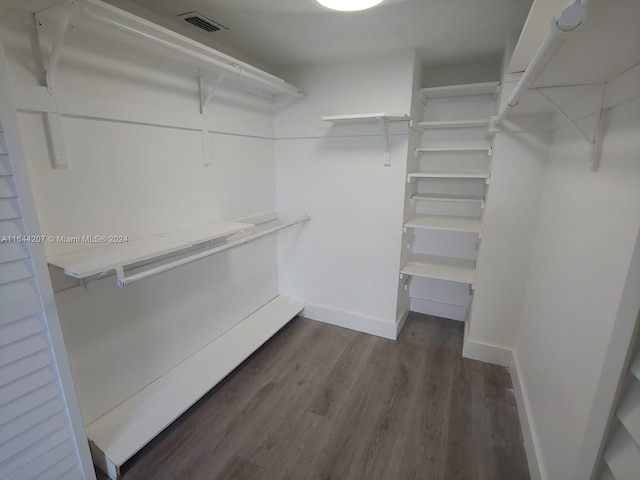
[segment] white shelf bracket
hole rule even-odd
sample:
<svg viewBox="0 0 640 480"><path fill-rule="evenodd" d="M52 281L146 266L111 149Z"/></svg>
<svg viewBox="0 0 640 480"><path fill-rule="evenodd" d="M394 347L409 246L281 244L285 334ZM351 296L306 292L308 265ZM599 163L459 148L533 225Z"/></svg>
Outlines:
<svg viewBox="0 0 640 480"><path fill-rule="evenodd" d="M560 106L556 103L541 89L539 89L538 93L545 98L559 115L566 121L579 133L590 143L593 144L593 139L574 121L564 112Z"/></svg>
<svg viewBox="0 0 640 480"><path fill-rule="evenodd" d="M384 166L390 166L391 162L391 145L389 129L389 122L385 118L379 117L378 121L381 128L381 133L384 138L385 142L385 148L386 146L385 152L386 154L385 159Z"/></svg>
<svg viewBox="0 0 640 480"><path fill-rule="evenodd" d="M55 90L55 75L64 44L64 40L68 29L72 13L77 4L76 0L66 0L63 5L55 36L47 59L42 58L43 68L45 72L45 85L49 94L48 108L46 114L47 133L52 151L52 166L56 169L67 169L69 165L68 149L63 127L62 119ZM42 47L44 41L43 26L40 15L35 14L36 28L39 43Z"/></svg>
<svg viewBox="0 0 640 480"><path fill-rule="evenodd" d="M199 77L200 111L202 123L201 138L202 150L203 166L210 166L211 162L211 154L209 138L207 106L213 98L216 92L224 80L226 72L224 71L220 74L215 82L213 82L213 86L207 92L207 78L204 71L200 68Z"/></svg>

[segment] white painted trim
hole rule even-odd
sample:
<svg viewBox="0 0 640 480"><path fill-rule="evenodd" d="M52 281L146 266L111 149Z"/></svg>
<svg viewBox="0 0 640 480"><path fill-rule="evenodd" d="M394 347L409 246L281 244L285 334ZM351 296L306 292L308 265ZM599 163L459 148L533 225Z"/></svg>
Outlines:
<svg viewBox="0 0 640 480"><path fill-rule="evenodd" d="M529 420L530 418L529 409L530 411L529 402L525 387L521 381L520 375L519 362L517 359L517 354L514 350L510 356L510 360L508 365L513 387L523 439L529 470L531 480L546 480L547 478L542 472L541 463L539 454L540 448L538 437L532 424Z"/></svg>
<svg viewBox="0 0 640 480"><path fill-rule="evenodd" d="M410 297L410 310L419 313L436 316L463 322L467 316L467 307L462 305L448 304L427 299L423 299L415 297Z"/></svg>
<svg viewBox="0 0 640 480"><path fill-rule="evenodd" d="M511 350L501 347L484 343L465 340L463 346L462 357L506 367L510 363Z"/></svg>
<svg viewBox="0 0 640 480"><path fill-rule="evenodd" d="M350 329L390 339L395 340L398 330L397 322L386 322L382 320L339 309L335 309L330 307L311 304L306 303L302 315L306 318Z"/></svg>
<svg viewBox="0 0 640 480"><path fill-rule="evenodd" d="M405 311L399 313L397 317L396 324L396 339L397 339L405 324L407 319L410 312L409 310L403 310Z"/></svg>
<svg viewBox="0 0 640 480"><path fill-rule="evenodd" d="M34 270L41 296L40 297L61 384L65 398L81 466L85 480L95 480L95 474L80 409L68 359L50 278L43 243L30 243L30 250ZM10 161L21 208L26 236L40 236L40 228L27 169L25 155L12 93L9 80L9 76L3 44L0 37L0 111L5 139L10 154Z"/></svg>

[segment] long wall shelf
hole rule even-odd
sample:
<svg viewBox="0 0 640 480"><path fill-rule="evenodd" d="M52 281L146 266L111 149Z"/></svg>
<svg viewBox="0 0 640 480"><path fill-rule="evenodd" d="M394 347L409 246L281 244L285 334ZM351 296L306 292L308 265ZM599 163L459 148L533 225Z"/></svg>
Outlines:
<svg viewBox="0 0 640 480"><path fill-rule="evenodd" d="M481 234L482 230L482 224L480 219L469 217L446 216L440 215L416 215L407 221L404 226L408 228L441 230Z"/></svg>
<svg viewBox="0 0 640 480"><path fill-rule="evenodd" d="M450 281L467 284L475 286L475 261L469 260L429 255L414 254L410 258L408 262L402 267L401 274L406 275Z"/></svg>
<svg viewBox="0 0 640 480"><path fill-rule="evenodd" d="M420 93L423 99L451 97L481 95L494 95L499 85L499 82L495 82L490 82L436 87L421 88Z"/></svg>
<svg viewBox="0 0 640 480"><path fill-rule="evenodd" d="M449 202L466 203L475 203L484 204L485 198L481 195L467 195L445 194L422 194L419 193L412 195L411 200L416 201Z"/></svg>
<svg viewBox="0 0 640 480"><path fill-rule="evenodd" d="M402 113L387 113L382 112L378 113L347 114L341 115L322 116L321 120L337 124L346 124L369 123L373 123L382 120L389 122L409 121L410 117L406 114Z"/></svg>
<svg viewBox="0 0 640 480"><path fill-rule="evenodd" d="M426 147L416 148L413 153L417 156L422 154L431 153L436 153L434 154L443 153L483 153L490 156L492 153L491 147L481 146L475 147L461 147Z"/></svg>
<svg viewBox="0 0 640 480"><path fill-rule="evenodd" d="M485 171L417 171L408 173L408 181L417 178L429 178L452 179L490 179L490 173Z"/></svg>
<svg viewBox="0 0 640 480"><path fill-rule="evenodd" d="M178 230L134 239L124 243L113 243L58 256L49 259L48 263L63 269L67 275L80 279L99 274L105 273L118 268L185 250L199 244L215 240L221 240L235 233L254 227L253 224L237 222L219 221L185 228Z"/></svg>
<svg viewBox="0 0 640 480"><path fill-rule="evenodd" d="M417 122L411 125L415 128L423 130L438 129L447 129L470 128L488 127L489 125L490 119L465 120L441 121Z"/></svg>

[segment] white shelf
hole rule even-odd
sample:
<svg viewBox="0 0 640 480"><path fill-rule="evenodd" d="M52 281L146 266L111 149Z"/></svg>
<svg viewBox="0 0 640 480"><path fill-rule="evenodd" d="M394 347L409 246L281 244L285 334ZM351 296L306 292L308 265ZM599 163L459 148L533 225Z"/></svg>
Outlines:
<svg viewBox="0 0 640 480"><path fill-rule="evenodd" d="M432 98L437 98L480 95L492 95L496 92L499 82L486 82L484 83L467 84L448 86L421 88L420 92L423 98L427 99Z"/></svg>
<svg viewBox="0 0 640 480"><path fill-rule="evenodd" d="M199 351L87 426L87 435L93 444L93 452L103 468L115 474L123 464L176 419L287 323L302 311L303 304L282 296L278 296Z"/></svg>
<svg viewBox="0 0 640 480"><path fill-rule="evenodd" d="M222 221L204 224L158 235L153 235L131 240L125 243L108 244L55 257L48 260L49 264L62 268L67 275L77 278L84 278L94 275L104 273L117 268L156 258L190 248L194 245L218 238L223 238L233 233L253 227L252 224Z"/></svg>
<svg viewBox="0 0 640 480"><path fill-rule="evenodd" d="M346 115L321 116L321 120L337 124L345 124L368 123L378 122L380 120L384 120L390 122L409 121L410 117L406 114L400 113L383 113L344 114Z"/></svg>
<svg viewBox="0 0 640 480"><path fill-rule="evenodd" d="M436 129L446 129L469 128L487 127L489 125L490 119L479 119L477 120L465 120L443 121L421 122L415 123L415 127L423 130Z"/></svg>
<svg viewBox="0 0 640 480"><path fill-rule="evenodd" d="M417 215L407 221L404 226L408 228L425 229L453 231L481 234L482 230L481 220L477 218L467 217L448 216L436 215Z"/></svg>
<svg viewBox="0 0 640 480"><path fill-rule="evenodd" d="M401 274L457 282L471 285L473 287L475 284L475 262L472 260L468 260L427 255L414 254L406 264L402 267Z"/></svg>
<svg viewBox="0 0 640 480"><path fill-rule="evenodd" d="M456 179L486 179L490 178L490 174L485 171L417 171L408 173L408 179L410 180L414 178L433 178Z"/></svg>
<svg viewBox="0 0 640 480"><path fill-rule="evenodd" d="M491 147L485 146L479 147L422 147L414 149L414 153L417 157L417 155L428 153L483 153L490 156L492 151Z"/></svg>
<svg viewBox="0 0 640 480"><path fill-rule="evenodd" d="M446 202L469 203L478 203L483 204L485 200L484 196L480 195L466 195L444 194L414 194L411 198L416 201L423 201Z"/></svg>

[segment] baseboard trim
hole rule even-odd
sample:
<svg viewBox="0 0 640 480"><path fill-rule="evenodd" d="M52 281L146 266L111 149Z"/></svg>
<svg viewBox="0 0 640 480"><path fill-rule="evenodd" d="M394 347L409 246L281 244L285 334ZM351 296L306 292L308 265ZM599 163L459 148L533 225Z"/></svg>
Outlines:
<svg viewBox="0 0 640 480"><path fill-rule="evenodd" d="M353 312L317 305L306 303L302 315L306 318L346 328L381 337L395 340L400 329L398 322L387 322L371 317L364 316ZM396 321L406 321L406 317L401 317Z"/></svg>
<svg viewBox="0 0 640 480"><path fill-rule="evenodd" d="M462 357L467 358L497 365L507 367L509 366L511 357L511 350L489 344L471 341L464 339Z"/></svg>
<svg viewBox="0 0 640 480"><path fill-rule="evenodd" d="M405 311L399 313L397 317L396 324L396 338L395 336L396 340L400 334L401 331L405 324L409 314L409 310L403 310Z"/></svg>
<svg viewBox="0 0 640 480"><path fill-rule="evenodd" d="M512 351L509 366L509 370L512 381L523 438L524 445L527 458L530 475L531 480L546 480L546 476L542 476L542 471L540 467L539 454L540 450L538 438L529 419L529 402L525 387L521 382L519 364L516 353Z"/></svg>
<svg viewBox="0 0 640 480"><path fill-rule="evenodd" d="M458 321L465 321L467 314L467 308L463 306L443 303L421 298L411 297L410 300L410 310L419 313L436 316Z"/></svg>

